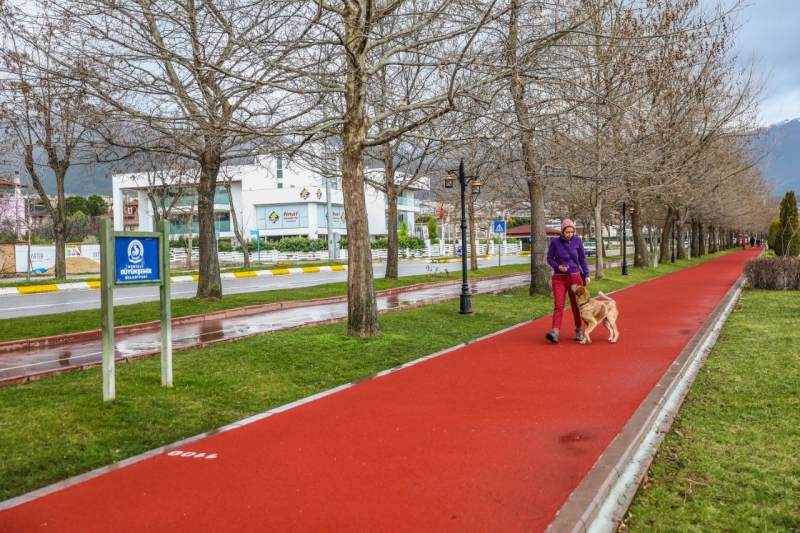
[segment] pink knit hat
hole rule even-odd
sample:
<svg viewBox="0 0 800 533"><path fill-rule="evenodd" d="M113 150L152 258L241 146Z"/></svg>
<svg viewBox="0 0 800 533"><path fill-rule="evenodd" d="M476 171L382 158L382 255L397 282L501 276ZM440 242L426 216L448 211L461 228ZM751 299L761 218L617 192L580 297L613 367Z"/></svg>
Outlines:
<svg viewBox="0 0 800 533"><path fill-rule="evenodd" d="M561 231L562 235L564 231L567 227L573 227L571 228L575 229L575 225L570 219L566 219L562 222L561 227Z"/></svg>

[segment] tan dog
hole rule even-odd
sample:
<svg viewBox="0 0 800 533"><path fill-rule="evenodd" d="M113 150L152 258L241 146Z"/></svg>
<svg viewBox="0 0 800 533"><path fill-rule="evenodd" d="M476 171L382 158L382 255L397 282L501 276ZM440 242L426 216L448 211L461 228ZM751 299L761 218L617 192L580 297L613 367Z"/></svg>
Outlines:
<svg viewBox="0 0 800 533"><path fill-rule="evenodd" d="M609 341L614 344L618 341L619 333L616 324L616 320L618 316L618 310L615 301L599 291L599 298L595 299L591 299L589 290L585 287L578 285L572 285L572 289L576 296L581 318L585 324L584 338L580 344L591 343L590 334L601 320L603 324L610 333Z"/></svg>

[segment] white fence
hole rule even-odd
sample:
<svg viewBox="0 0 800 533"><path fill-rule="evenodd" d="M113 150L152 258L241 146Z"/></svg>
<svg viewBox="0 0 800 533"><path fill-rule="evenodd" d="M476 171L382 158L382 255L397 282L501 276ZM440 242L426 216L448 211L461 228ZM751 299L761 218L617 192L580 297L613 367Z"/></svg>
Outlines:
<svg viewBox="0 0 800 533"><path fill-rule="evenodd" d="M262 250L260 254L260 263L319 261L328 261L328 251L310 252L279 252L275 250L266 251ZM417 259L447 257L454 257L454 245L450 244L440 245L436 244L428 247L424 250L417 250L403 249L399 250L399 258L404 259ZM219 262L242 264L244 259L242 252L219 252ZM498 246L493 243L488 244L478 244L478 255L496 255ZM170 261L175 262L186 262L186 249L172 248L170 252ZM502 254L515 254L521 252L521 246L517 244L504 244L500 246ZM372 249L372 260L380 259L387 260L387 249ZM250 262L259 262L259 256L257 251L250 251ZM344 249L339 251L339 259L346 260L348 251ZM192 249L192 258L195 262L199 260L199 253L197 249ZM469 244L467 248L468 254L471 250Z"/></svg>

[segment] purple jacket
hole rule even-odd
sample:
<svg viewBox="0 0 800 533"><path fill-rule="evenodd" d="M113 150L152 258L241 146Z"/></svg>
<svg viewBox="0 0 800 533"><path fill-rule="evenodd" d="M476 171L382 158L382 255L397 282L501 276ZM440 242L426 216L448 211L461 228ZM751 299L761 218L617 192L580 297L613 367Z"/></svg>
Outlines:
<svg viewBox="0 0 800 533"><path fill-rule="evenodd" d="M589 268L586 260L584 246L580 237L574 235L568 242L560 236L551 241L547 255L547 261L553 268L555 273L560 273L558 267L562 265L567 265L569 274L580 273L580 269L577 263L571 259L564 245L568 246L576 260L580 262L581 267L587 276L589 272Z"/></svg>

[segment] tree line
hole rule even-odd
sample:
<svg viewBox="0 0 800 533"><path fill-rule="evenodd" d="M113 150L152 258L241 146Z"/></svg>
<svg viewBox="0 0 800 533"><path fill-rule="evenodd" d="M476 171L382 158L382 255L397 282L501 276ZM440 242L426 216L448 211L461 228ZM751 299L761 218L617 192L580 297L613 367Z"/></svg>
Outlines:
<svg viewBox="0 0 800 533"><path fill-rule="evenodd" d="M266 153L341 181L348 221L348 335L367 337L381 334L374 291L365 186L385 191L389 204L389 276L397 277L397 199L404 189L425 176L437 197L454 205L461 201L441 188L441 176L463 158L469 175L481 177L482 195L466 195L467 211L528 208L531 221L531 295L550 292L544 224L546 215L584 217L598 235L623 204L630 206L637 267L649 265L643 226L661 230L661 256L672 227L694 234L693 247L719 242L722 235L765 227L764 207L775 208L751 147L763 84L754 63L738 61L735 42L742 7L689 0L277 0L262 1L90 0L10 0L1 6L3 32L0 117L10 145L43 199L42 172L47 169L57 177L56 202L46 201L61 248L67 212L63 183L70 166L95 161L148 163L191 174L200 228L198 298L222 298L214 223L214 196L231 160ZM602 239L598 238L597 277L603 277ZM166 209L168 197L150 198ZM468 236L476 248L473 223Z"/></svg>

